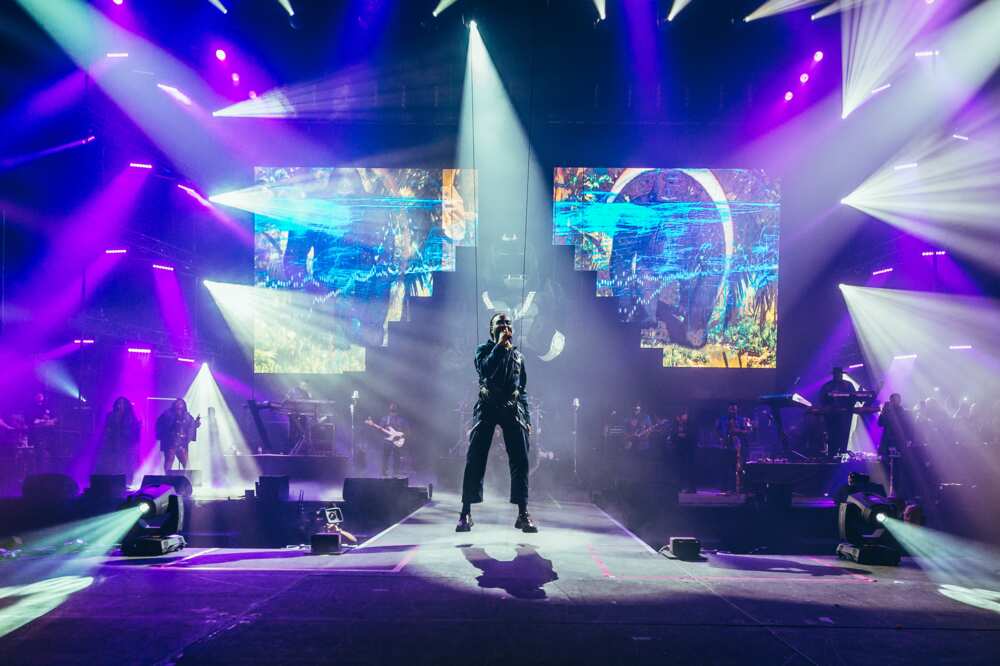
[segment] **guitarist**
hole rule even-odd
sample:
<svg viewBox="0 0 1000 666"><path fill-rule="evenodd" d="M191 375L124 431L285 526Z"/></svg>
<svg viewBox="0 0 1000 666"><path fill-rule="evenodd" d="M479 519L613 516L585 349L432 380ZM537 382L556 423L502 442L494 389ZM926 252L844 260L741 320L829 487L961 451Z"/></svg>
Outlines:
<svg viewBox="0 0 1000 666"><path fill-rule="evenodd" d="M402 448L385 439L383 443L383 451L381 471L382 477L386 477L399 475ZM389 402L387 415L380 420L380 425L384 428L401 432L404 437L408 436L409 426L407 419L399 414L397 402ZM388 474L391 466L393 472L392 475Z"/></svg>
<svg viewBox="0 0 1000 666"><path fill-rule="evenodd" d="M641 403L636 402L633 407L631 414L625 419L624 426L626 434L625 449L633 453L644 454L649 448L649 435L652 429L652 422L650 416L643 413L643 409Z"/></svg>

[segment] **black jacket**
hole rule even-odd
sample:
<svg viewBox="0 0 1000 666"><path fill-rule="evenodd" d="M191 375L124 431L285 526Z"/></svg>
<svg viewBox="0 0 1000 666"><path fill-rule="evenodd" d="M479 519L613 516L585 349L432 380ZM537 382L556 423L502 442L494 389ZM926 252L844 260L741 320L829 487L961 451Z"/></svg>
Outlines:
<svg viewBox="0 0 1000 666"><path fill-rule="evenodd" d="M479 346L476 351L475 366L479 377L480 391L477 412L481 414L483 409L498 410L513 410L524 427L530 426L530 419L526 397L526 376L523 354L515 347L507 349L491 340Z"/></svg>

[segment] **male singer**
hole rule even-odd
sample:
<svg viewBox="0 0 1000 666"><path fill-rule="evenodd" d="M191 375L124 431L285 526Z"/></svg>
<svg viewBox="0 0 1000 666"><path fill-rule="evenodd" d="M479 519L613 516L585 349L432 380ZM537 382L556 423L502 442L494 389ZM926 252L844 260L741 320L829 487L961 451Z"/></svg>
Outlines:
<svg viewBox="0 0 1000 666"><path fill-rule="evenodd" d="M511 482L510 502L518 505L519 512L514 527L526 533L534 533L539 530L527 512L528 484L528 455L530 423L525 391L526 379L523 354L512 344L513 334L511 319L504 313L497 313L489 320L490 340L476 348L475 365L479 378L479 396L473 411L474 424L470 434L470 442L464 474L461 512L456 532L468 532L472 529L471 504L483 502L483 482L489 449L496 426L501 426L509 463Z"/></svg>

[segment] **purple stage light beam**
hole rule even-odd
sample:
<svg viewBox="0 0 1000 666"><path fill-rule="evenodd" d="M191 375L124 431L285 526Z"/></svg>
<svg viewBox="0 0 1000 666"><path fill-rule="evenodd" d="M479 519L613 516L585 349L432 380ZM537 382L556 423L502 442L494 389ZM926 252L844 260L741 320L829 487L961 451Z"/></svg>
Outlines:
<svg viewBox="0 0 1000 666"><path fill-rule="evenodd" d="M159 305L160 312L171 342L175 349L192 349L192 331L191 318L179 279L172 266L154 264L154 285Z"/></svg>
<svg viewBox="0 0 1000 666"><path fill-rule="evenodd" d="M139 192L146 179L132 177L125 168L85 204L60 223L51 225L55 230L48 253L37 262L33 273L11 289L10 306L29 314L23 321L11 322L0 339L0 366L6 369L0 376L0 394L6 387L18 385L20 373L31 369L24 359L42 348L56 328L63 326L121 260L122 255L108 254L104 251L118 236L132 210Z"/></svg>
<svg viewBox="0 0 1000 666"><path fill-rule="evenodd" d="M5 170L54 154L92 143L97 138L93 135L89 135L81 139L69 142L37 151L7 158L0 159L0 170Z"/></svg>
<svg viewBox="0 0 1000 666"><path fill-rule="evenodd" d="M631 52L630 56L637 79L633 89L640 110L651 110L657 104L656 93L659 87L659 67L660 57L656 15L656 3L638 2L622 3L622 10L625 14L628 33L627 45Z"/></svg>

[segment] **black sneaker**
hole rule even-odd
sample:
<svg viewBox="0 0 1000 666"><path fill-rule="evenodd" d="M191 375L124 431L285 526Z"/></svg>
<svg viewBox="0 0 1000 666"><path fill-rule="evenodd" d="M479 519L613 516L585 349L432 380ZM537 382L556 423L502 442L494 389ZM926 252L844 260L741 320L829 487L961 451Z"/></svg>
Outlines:
<svg viewBox="0 0 1000 666"><path fill-rule="evenodd" d="M470 532L473 525L474 524L469 514L461 514L459 521L455 529L456 532Z"/></svg>
<svg viewBox="0 0 1000 666"><path fill-rule="evenodd" d="M538 529L528 514L523 514L518 516L516 521L514 527L521 530L526 533L537 533Z"/></svg>

